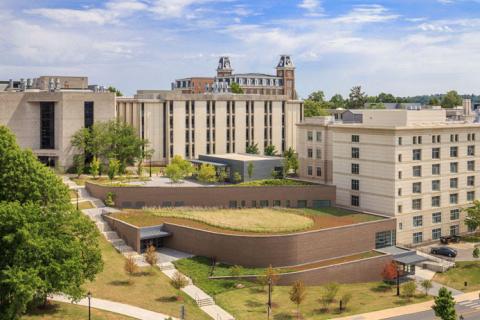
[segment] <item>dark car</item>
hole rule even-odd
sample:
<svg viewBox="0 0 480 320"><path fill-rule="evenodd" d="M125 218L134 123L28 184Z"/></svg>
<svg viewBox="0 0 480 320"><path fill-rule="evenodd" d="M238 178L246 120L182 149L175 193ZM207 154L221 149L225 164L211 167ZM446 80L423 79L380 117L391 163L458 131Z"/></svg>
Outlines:
<svg viewBox="0 0 480 320"><path fill-rule="evenodd" d="M435 248L431 248L431 254L446 256L451 257L455 257L457 256L457 252L455 249L448 247L433 247Z"/></svg>

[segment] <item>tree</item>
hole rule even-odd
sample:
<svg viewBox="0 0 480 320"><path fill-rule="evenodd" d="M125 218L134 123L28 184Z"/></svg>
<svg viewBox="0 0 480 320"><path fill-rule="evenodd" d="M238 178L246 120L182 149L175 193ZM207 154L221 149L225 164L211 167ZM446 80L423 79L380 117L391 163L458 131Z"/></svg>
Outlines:
<svg viewBox="0 0 480 320"><path fill-rule="evenodd" d="M270 156L276 156L277 151L276 150L275 146L273 145L268 145L265 149L264 151L265 155Z"/></svg>
<svg viewBox="0 0 480 320"><path fill-rule="evenodd" d="M425 293L425 295L428 295L428 291L433 287L432 281L427 279L426 279L422 281L421 280L420 284L423 289L424 289Z"/></svg>
<svg viewBox="0 0 480 320"><path fill-rule="evenodd" d="M465 219L465 224L471 229L477 229L480 225L480 201L478 200L474 200L472 206L462 210L466 211L467 215Z"/></svg>
<svg viewBox="0 0 480 320"><path fill-rule="evenodd" d="M259 153L258 143L253 143L255 144L251 144L246 147L246 153L251 154L259 154L260 152Z"/></svg>
<svg viewBox="0 0 480 320"><path fill-rule="evenodd" d="M480 256L480 249L477 247L476 246L472 253L472 257L476 259L478 259Z"/></svg>
<svg viewBox="0 0 480 320"><path fill-rule="evenodd" d="M133 256L134 255L129 255L126 259L125 261L124 268L125 271L129 277L129 283L132 283L133 281L133 277L138 271L138 265L137 265Z"/></svg>
<svg viewBox="0 0 480 320"><path fill-rule="evenodd" d="M450 91L442 98L441 105L444 108L453 108L457 106L461 106L463 103L463 99L458 95L457 91L453 90Z"/></svg>
<svg viewBox="0 0 480 320"><path fill-rule="evenodd" d="M267 279L267 283L271 282L272 287L275 286L278 280L279 276L277 270L276 270L270 265L265 271L265 278Z"/></svg>
<svg viewBox="0 0 480 320"><path fill-rule="evenodd" d="M117 159L111 159L109 160L108 171L108 175L110 180L113 181L113 180L118 173L119 173L120 163Z"/></svg>
<svg viewBox="0 0 480 320"><path fill-rule="evenodd" d="M338 108L345 108L346 104L346 103L344 99L341 94L335 94L335 95L331 97L330 102L333 108L337 109Z"/></svg>
<svg viewBox="0 0 480 320"><path fill-rule="evenodd" d="M294 149L290 147L290 148L285 151L284 154L284 161L283 161L285 176L289 174L292 170L295 175L297 171L299 166L298 157Z"/></svg>
<svg viewBox="0 0 480 320"><path fill-rule="evenodd" d="M429 99L428 104L428 105L433 106L439 106L440 104L440 102L438 98L434 97L433 97Z"/></svg>
<svg viewBox="0 0 480 320"><path fill-rule="evenodd" d="M230 275L233 277L237 277L241 275L243 271L243 267L239 265L234 265L230 270Z"/></svg>
<svg viewBox="0 0 480 320"><path fill-rule="evenodd" d="M441 318L443 320L456 320L455 300L454 299L451 292L444 287L439 290L438 297L434 297L434 306L432 306L436 316Z"/></svg>
<svg viewBox="0 0 480 320"><path fill-rule="evenodd" d="M171 162L165 169L165 173L170 180L175 183L183 180L186 176L190 176L194 171L194 169L192 165L189 161L184 159L179 155L175 155Z"/></svg>
<svg viewBox="0 0 480 320"><path fill-rule="evenodd" d="M338 284L333 282L334 283L329 283L324 286L320 300L324 310L328 310L328 306L334 301L339 289L339 285Z"/></svg>
<svg viewBox="0 0 480 320"><path fill-rule="evenodd" d="M324 116L328 116L329 112L326 110L329 106L329 104L325 102L321 103L313 100L305 100L304 103L304 115L305 117Z"/></svg>
<svg viewBox="0 0 480 320"><path fill-rule="evenodd" d="M100 167L100 163L99 159L95 156L94 156L92 161L90 165L90 172L92 175L94 179L95 179L98 174L99 176Z"/></svg>
<svg viewBox="0 0 480 320"><path fill-rule="evenodd" d="M115 93L116 96L118 97L123 96L122 92L116 88L112 86L109 86L107 90L110 92Z"/></svg>
<svg viewBox="0 0 480 320"><path fill-rule="evenodd" d="M242 181L242 177L241 174L237 171L236 170L233 174L233 181L234 183L238 183Z"/></svg>
<svg viewBox="0 0 480 320"><path fill-rule="evenodd" d="M197 179L202 182L207 183L213 183L217 181L215 166L208 164L202 164L199 169L197 173Z"/></svg>
<svg viewBox="0 0 480 320"><path fill-rule="evenodd" d="M180 290L188 285L189 283L188 279L183 275L180 272L176 271L170 281L170 283L175 289ZM177 299L179 299L181 295L177 295Z"/></svg>
<svg viewBox="0 0 480 320"><path fill-rule="evenodd" d="M5 319L17 319L26 309L27 305L45 303L48 295L61 292L76 301L86 294L82 287L85 282L94 280L96 274L101 271L103 266L98 245L99 232L92 222L69 204L64 206L44 206L39 203L29 202L23 205L17 202L0 202L0 274L0 314Z"/></svg>
<svg viewBox="0 0 480 320"><path fill-rule="evenodd" d="M85 159L83 154L76 154L78 155L74 155L73 159L76 175L77 173L77 177L80 177L83 172L84 172L85 166Z"/></svg>
<svg viewBox="0 0 480 320"><path fill-rule="evenodd" d="M312 92L308 97L307 100L323 103L325 100L325 95L323 91L320 90Z"/></svg>
<svg viewBox="0 0 480 320"><path fill-rule="evenodd" d="M151 245L149 245L145 253L145 261L153 268L156 264L158 260L157 254L155 246Z"/></svg>
<svg viewBox="0 0 480 320"><path fill-rule="evenodd" d="M291 301L297 305L297 319L301 318L300 317L300 305L304 300L306 296L306 289L304 284L303 281L299 280L300 281L295 281L289 293L289 297Z"/></svg>
<svg viewBox="0 0 480 320"><path fill-rule="evenodd" d="M254 166L253 162L249 162L247 166L247 172L249 179L252 179L254 171Z"/></svg>
<svg viewBox="0 0 480 320"><path fill-rule="evenodd" d="M225 182L228 178L227 172L225 168L220 168L218 172L218 181L221 182Z"/></svg>
<svg viewBox="0 0 480 320"><path fill-rule="evenodd" d="M382 272L382 276L385 281L390 282L397 278L397 264L396 266L395 262L392 261L385 265L385 266Z"/></svg>
<svg viewBox="0 0 480 320"><path fill-rule="evenodd" d="M376 100L377 103L396 103L397 101L397 99L392 94L388 93L385 93L383 92L379 94Z"/></svg>
<svg viewBox="0 0 480 320"><path fill-rule="evenodd" d="M402 289L403 295L410 299L414 296L417 288L416 282L414 281L410 281L402 285Z"/></svg>
<svg viewBox="0 0 480 320"><path fill-rule="evenodd" d="M349 303L352 297L352 294L349 292L348 292L344 294L343 295L341 298L343 309L346 310Z"/></svg>
<svg viewBox="0 0 480 320"><path fill-rule="evenodd" d="M238 83L234 82L230 85L231 92L235 94L243 94L244 92L243 90Z"/></svg>
<svg viewBox="0 0 480 320"><path fill-rule="evenodd" d="M354 86L351 90L350 94L349 95L349 99L347 104L349 108L354 109L359 109L363 108L367 100L367 98L366 94L362 91L361 86Z"/></svg>

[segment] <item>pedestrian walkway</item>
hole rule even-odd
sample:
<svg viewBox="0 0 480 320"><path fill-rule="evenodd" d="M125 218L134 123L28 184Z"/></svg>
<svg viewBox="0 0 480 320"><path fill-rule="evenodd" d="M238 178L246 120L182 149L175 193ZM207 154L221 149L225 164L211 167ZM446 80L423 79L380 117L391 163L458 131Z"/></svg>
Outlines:
<svg viewBox="0 0 480 320"><path fill-rule="evenodd" d="M438 292L440 288L444 287L451 291L453 296L455 296L463 294L463 292L453 288L449 287L446 286L437 282L433 281L432 280L435 274L436 273L430 270L424 269L417 268L419 269L416 269L415 275L408 276L408 277L416 282L418 291L423 289L421 285L422 281L426 280L430 280L432 285L432 288L428 290L428 294L434 296L438 296Z"/></svg>
<svg viewBox="0 0 480 320"><path fill-rule="evenodd" d="M478 310L480 310L480 300L476 299L478 300L468 300L459 302L458 304L463 306Z"/></svg>
<svg viewBox="0 0 480 320"><path fill-rule="evenodd" d="M170 317L170 316L148 310L126 304L111 301L102 299L95 298L91 298L90 304L92 308L103 310L143 320L161 320L172 319L177 320L177 318ZM62 295L54 295L50 297L50 301L51 300L59 302L70 303L71 301L66 297ZM74 303L75 304L83 306L88 306L88 298L84 298L78 302Z"/></svg>

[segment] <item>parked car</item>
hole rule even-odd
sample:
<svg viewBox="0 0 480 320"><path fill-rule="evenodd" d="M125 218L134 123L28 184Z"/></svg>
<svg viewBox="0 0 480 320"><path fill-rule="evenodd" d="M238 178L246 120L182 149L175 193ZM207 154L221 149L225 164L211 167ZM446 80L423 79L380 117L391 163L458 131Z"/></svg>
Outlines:
<svg viewBox="0 0 480 320"><path fill-rule="evenodd" d="M435 247L431 248L431 254L440 255L450 257L455 257L457 256L457 252L455 249L448 247Z"/></svg>
<svg viewBox="0 0 480 320"><path fill-rule="evenodd" d="M460 240L460 236L456 235L449 235L447 236L443 236L440 238L440 242L443 244L448 244L450 242L458 243Z"/></svg>

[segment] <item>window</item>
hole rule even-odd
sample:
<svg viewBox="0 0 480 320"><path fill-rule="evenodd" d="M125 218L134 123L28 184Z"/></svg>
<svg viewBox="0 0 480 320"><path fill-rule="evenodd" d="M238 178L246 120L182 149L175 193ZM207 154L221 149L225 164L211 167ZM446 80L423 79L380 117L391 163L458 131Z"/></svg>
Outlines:
<svg viewBox="0 0 480 320"><path fill-rule="evenodd" d="M421 182L416 182L412 184L412 192L415 193L421 193Z"/></svg>
<svg viewBox="0 0 480 320"><path fill-rule="evenodd" d="M454 146L456 147L450 147L450 157L458 157L458 147Z"/></svg>
<svg viewBox="0 0 480 320"><path fill-rule="evenodd" d="M313 141L313 133L312 131L308 131L307 134L307 141Z"/></svg>
<svg viewBox="0 0 480 320"><path fill-rule="evenodd" d="M359 180L355 179L352 179L351 182L351 189L354 190L359 190L359 182L360 184Z"/></svg>
<svg viewBox="0 0 480 320"><path fill-rule="evenodd" d="M475 171L475 161L473 160L469 160L467 163L467 170L470 171Z"/></svg>
<svg viewBox="0 0 480 320"><path fill-rule="evenodd" d="M309 158L313 158L313 150L312 148L308 148L307 151L307 157Z"/></svg>
<svg viewBox="0 0 480 320"><path fill-rule="evenodd" d="M436 240L440 239L441 235L441 228L434 228L436 229L432 229L432 240Z"/></svg>
<svg viewBox="0 0 480 320"><path fill-rule="evenodd" d="M54 102L40 102L40 149L55 149L55 109Z"/></svg>
<svg viewBox="0 0 480 320"><path fill-rule="evenodd" d="M398 188L398 193L397 191L398 195L398 196L402 196L402 188Z"/></svg>
<svg viewBox="0 0 480 320"><path fill-rule="evenodd" d="M440 207L440 198L441 200L440 196L433 196L431 199L431 206L434 207Z"/></svg>
<svg viewBox="0 0 480 320"><path fill-rule="evenodd" d="M432 164L432 175L440 175L440 164Z"/></svg>
<svg viewBox="0 0 480 320"><path fill-rule="evenodd" d="M454 194L450 194L450 204L457 204L458 202L458 194L456 193Z"/></svg>
<svg viewBox="0 0 480 320"><path fill-rule="evenodd" d="M402 162L402 154L398 154L398 162Z"/></svg>
<svg viewBox="0 0 480 320"><path fill-rule="evenodd" d="M233 200L230 200L229 203L229 208L237 208L237 201Z"/></svg>
<svg viewBox="0 0 480 320"><path fill-rule="evenodd" d="M401 230L403 229L403 223L400 222L398 226L398 229Z"/></svg>
<svg viewBox="0 0 480 320"><path fill-rule="evenodd" d="M450 188L458 188L458 178L451 178L450 181Z"/></svg>
<svg viewBox="0 0 480 320"><path fill-rule="evenodd" d="M270 206L269 205L269 201L267 200L260 200L260 201L259 203L261 208L266 207Z"/></svg>
<svg viewBox="0 0 480 320"><path fill-rule="evenodd" d="M422 208L422 199L413 199L412 202L412 209L415 210L421 210Z"/></svg>
<svg viewBox="0 0 480 320"><path fill-rule="evenodd" d="M297 207L300 208L306 208L307 206L307 200L298 200L297 203Z"/></svg>
<svg viewBox="0 0 480 320"><path fill-rule="evenodd" d="M423 240L423 233L421 232L415 232L417 233L413 233L413 243L416 244L421 243Z"/></svg>
<svg viewBox="0 0 480 320"><path fill-rule="evenodd" d="M457 173L458 171L458 163L456 162L451 162L450 165L450 172L453 173Z"/></svg>
<svg viewBox="0 0 480 320"><path fill-rule="evenodd" d="M432 180L432 191L440 191L440 180Z"/></svg>
<svg viewBox="0 0 480 320"><path fill-rule="evenodd" d="M357 148L353 147L352 149L351 147L351 157L354 158L359 158L359 148Z"/></svg>
<svg viewBox="0 0 480 320"><path fill-rule="evenodd" d="M471 145L467 147L467 155L470 156L474 156L475 154L475 146Z"/></svg>
<svg viewBox="0 0 480 320"><path fill-rule="evenodd" d="M360 139L359 136L360 135L352 135L351 137L351 141L354 142L358 143Z"/></svg>
<svg viewBox="0 0 480 320"><path fill-rule="evenodd" d="M317 148L316 151L316 157L317 159L321 159L322 158L322 154L321 149Z"/></svg>
<svg viewBox="0 0 480 320"><path fill-rule="evenodd" d="M281 205L281 200L274 200L273 202L273 206L276 207L280 207Z"/></svg>
<svg viewBox="0 0 480 320"><path fill-rule="evenodd" d="M458 142L458 134L451 134L450 137L450 142Z"/></svg>
<svg viewBox="0 0 480 320"><path fill-rule="evenodd" d="M402 137L398 137L398 145L402 145Z"/></svg>
<svg viewBox="0 0 480 320"><path fill-rule="evenodd" d="M412 152L412 159L415 160L421 160L421 149L414 149Z"/></svg>
<svg viewBox="0 0 480 320"><path fill-rule="evenodd" d="M418 227L423 225L423 217L421 216L414 216L413 219L413 225L414 227Z"/></svg>
<svg viewBox="0 0 480 320"><path fill-rule="evenodd" d="M467 201L474 201L475 199L475 191L468 191L467 194Z"/></svg>
<svg viewBox="0 0 480 320"><path fill-rule="evenodd" d="M413 144L422 144L422 136L413 136Z"/></svg>
<svg viewBox="0 0 480 320"><path fill-rule="evenodd" d="M441 223L441 212L435 212L433 213L432 214L432 223Z"/></svg>
<svg viewBox="0 0 480 320"><path fill-rule="evenodd" d="M375 238L375 248L378 249L387 247L392 246L396 244L396 234L395 230L391 230L387 231L377 232Z"/></svg>
<svg viewBox="0 0 480 320"><path fill-rule="evenodd" d="M432 159L440 159L440 148L432 148Z"/></svg>
<svg viewBox="0 0 480 320"><path fill-rule="evenodd" d="M421 166L413 166L412 169L413 172L412 173L413 176L416 177L421 177Z"/></svg>
<svg viewBox="0 0 480 320"><path fill-rule="evenodd" d="M313 167L312 166L308 166L307 169L307 175L311 176L312 174L313 176Z"/></svg>
<svg viewBox="0 0 480 320"><path fill-rule="evenodd" d="M432 135L432 143L440 143L440 135Z"/></svg>
<svg viewBox="0 0 480 320"><path fill-rule="evenodd" d="M467 186L474 186L475 184L475 176L468 176L467 179Z"/></svg>
<svg viewBox="0 0 480 320"><path fill-rule="evenodd" d="M353 195L351 197L351 205L357 207L359 206L359 196Z"/></svg>
<svg viewBox="0 0 480 320"><path fill-rule="evenodd" d="M322 172L321 167L316 167L316 174L318 177L322 176Z"/></svg>
<svg viewBox="0 0 480 320"><path fill-rule="evenodd" d="M351 166L351 173L354 174L359 174L359 164L352 163Z"/></svg>
<svg viewBox="0 0 480 320"><path fill-rule="evenodd" d="M459 225L453 225L451 226L450 227L450 235L455 236L455 235L459 235Z"/></svg>
<svg viewBox="0 0 480 320"><path fill-rule="evenodd" d="M92 101L87 101L85 102L84 103L84 127L86 128L90 128L93 126L94 120L94 102Z"/></svg>
<svg viewBox="0 0 480 320"><path fill-rule="evenodd" d="M398 179L402 179L402 171L398 171Z"/></svg>
<svg viewBox="0 0 480 320"><path fill-rule="evenodd" d="M322 140L322 133L321 131L317 131L316 134L316 140L317 142L321 142Z"/></svg>

